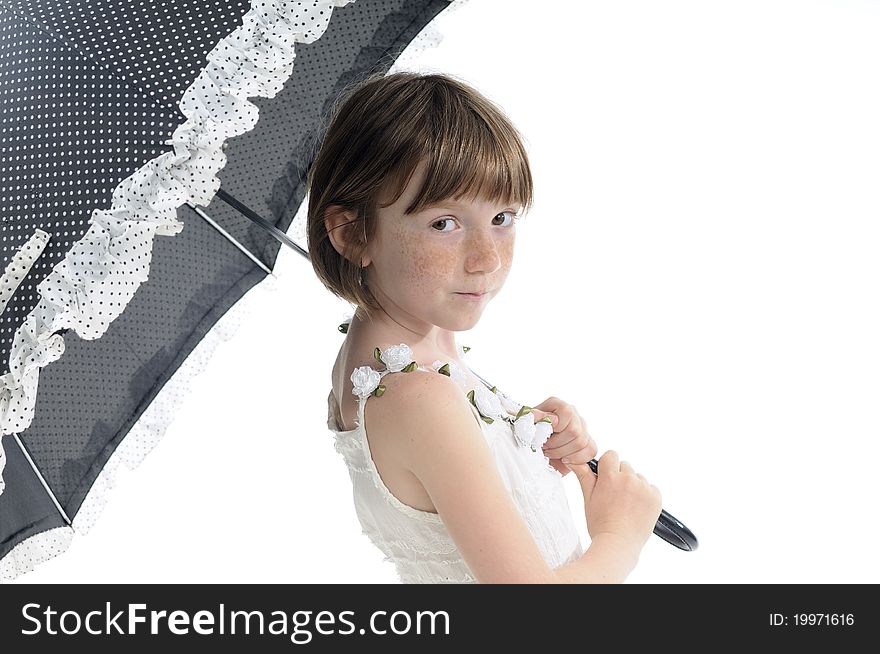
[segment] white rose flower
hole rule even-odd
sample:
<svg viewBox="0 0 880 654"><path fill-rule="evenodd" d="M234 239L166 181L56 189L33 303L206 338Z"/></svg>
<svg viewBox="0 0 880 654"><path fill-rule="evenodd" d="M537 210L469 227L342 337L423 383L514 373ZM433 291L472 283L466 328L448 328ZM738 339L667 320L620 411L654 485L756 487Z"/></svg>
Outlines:
<svg viewBox="0 0 880 654"><path fill-rule="evenodd" d="M521 416L513 422L513 429L514 435L518 443L522 446L531 446L535 439L536 431L536 426L533 413L529 412Z"/></svg>
<svg viewBox="0 0 880 654"><path fill-rule="evenodd" d="M379 385L380 377L380 373L370 366L362 366L355 369L351 374L350 378L354 386L352 393L360 397L365 397L372 393Z"/></svg>
<svg viewBox="0 0 880 654"><path fill-rule="evenodd" d="M500 401L496 394L482 384L478 384L474 390L474 402L477 408L483 416L493 418L501 418L505 415Z"/></svg>
<svg viewBox="0 0 880 654"><path fill-rule="evenodd" d="M530 446L536 450L540 449L552 433L552 424L542 421L535 422L533 412L529 412L524 414L514 421L513 426L514 435L518 443L523 446Z"/></svg>
<svg viewBox="0 0 880 654"><path fill-rule="evenodd" d="M509 397L499 390L497 393L498 396L502 405L506 411L514 415L517 415L521 409L523 405L515 401Z"/></svg>
<svg viewBox="0 0 880 654"><path fill-rule="evenodd" d="M542 421L538 421L535 425L535 432L531 444L536 450L540 450L552 433L552 424Z"/></svg>
<svg viewBox="0 0 880 654"><path fill-rule="evenodd" d="M381 353L381 358L390 372L396 372L400 371L412 361L412 349L407 345L403 343L389 347Z"/></svg>
<svg viewBox="0 0 880 654"><path fill-rule="evenodd" d="M446 365L452 379L463 388L467 382L467 379L459 366L454 362L449 362L447 363L436 359L432 364L433 369L438 372L445 365Z"/></svg>
<svg viewBox="0 0 880 654"><path fill-rule="evenodd" d="M467 377L461 369L456 363L452 362L451 361L450 366L451 376L453 380L457 382L461 386L465 386L467 383Z"/></svg>

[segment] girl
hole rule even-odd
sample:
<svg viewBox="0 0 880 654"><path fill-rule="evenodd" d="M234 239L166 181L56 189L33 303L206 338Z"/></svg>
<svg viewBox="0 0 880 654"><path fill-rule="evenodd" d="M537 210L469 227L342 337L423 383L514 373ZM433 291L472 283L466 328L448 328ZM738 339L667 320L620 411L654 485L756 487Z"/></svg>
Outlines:
<svg viewBox="0 0 880 654"><path fill-rule="evenodd" d="M314 271L330 291L356 305L354 317L339 328L347 334L333 369L327 423L352 478L356 511L363 531L394 565L402 582L549 583L622 582L633 569L661 511L660 492L611 449L600 458L598 477L585 465L598 451L575 407L552 396L534 408L516 402L496 387L489 388L465 364L466 349L455 343L455 332L473 329L491 299L500 292L512 264L516 219L532 202L532 178L522 139L501 110L469 85L448 75L400 72L389 75L375 74L352 87L339 101L309 173L308 240ZM560 478L571 469L578 475L591 545L582 549Z"/></svg>

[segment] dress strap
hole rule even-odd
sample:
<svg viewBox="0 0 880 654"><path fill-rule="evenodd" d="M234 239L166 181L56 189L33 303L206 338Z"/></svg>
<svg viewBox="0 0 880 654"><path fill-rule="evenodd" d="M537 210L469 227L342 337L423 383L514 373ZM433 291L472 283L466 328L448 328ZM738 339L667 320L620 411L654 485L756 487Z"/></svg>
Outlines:
<svg viewBox="0 0 880 654"><path fill-rule="evenodd" d="M358 396L358 429L363 425L365 400L372 396L383 396L386 387L380 382L385 375L395 372L411 373L416 371L435 372L449 376L466 395L473 414L483 432L484 424L508 423L512 434L519 445L528 447L536 453L552 432L549 415L536 422L531 408L515 401L494 386L490 388L481 382L468 391L467 377L454 362L434 361L430 369L413 361L411 348L403 342L381 350L377 346L373 353L375 359L385 367L381 371L371 366L362 366L355 368L350 377L353 384L352 393Z"/></svg>
<svg viewBox="0 0 880 654"><path fill-rule="evenodd" d="M434 361L430 367L418 364L413 358L412 349L404 342L381 350L377 346L372 355L384 369L380 370L372 366L361 366L354 369L350 378L353 384L352 393L358 397L359 406L358 413L358 422L362 425L365 400L372 396L381 397L385 392L385 386L381 382L385 375L392 373L404 373L421 372L447 375L468 397L470 407L478 422L483 420L473 400L473 390L469 396L465 376L454 362Z"/></svg>

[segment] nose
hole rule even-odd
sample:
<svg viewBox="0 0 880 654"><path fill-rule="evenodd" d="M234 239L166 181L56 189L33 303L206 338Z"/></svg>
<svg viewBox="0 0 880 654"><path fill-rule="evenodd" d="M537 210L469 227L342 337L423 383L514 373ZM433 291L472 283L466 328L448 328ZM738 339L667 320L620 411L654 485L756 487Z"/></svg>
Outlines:
<svg viewBox="0 0 880 654"><path fill-rule="evenodd" d="M481 272L489 274L497 271L501 264L501 259L499 255L495 237L487 230L475 229L466 244L466 267L468 272Z"/></svg>

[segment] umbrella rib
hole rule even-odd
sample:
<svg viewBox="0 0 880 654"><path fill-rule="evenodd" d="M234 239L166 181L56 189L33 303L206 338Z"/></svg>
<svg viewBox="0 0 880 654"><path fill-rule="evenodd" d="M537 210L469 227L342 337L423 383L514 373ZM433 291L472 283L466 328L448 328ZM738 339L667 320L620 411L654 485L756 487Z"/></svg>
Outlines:
<svg viewBox="0 0 880 654"><path fill-rule="evenodd" d="M284 232L280 230L271 222L265 219L221 188L219 188L216 195L222 200L251 220L266 231L280 242L297 251L308 260L310 258L309 253L297 244Z"/></svg>
<svg viewBox="0 0 880 654"><path fill-rule="evenodd" d="M272 271L252 253L240 243L218 224L212 219L199 207L187 201L187 203L192 209L238 248L268 274L275 275Z"/></svg>
<svg viewBox="0 0 880 654"><path fill-rule="evenodd" d="M29 454L27 450L17 434L12 434L19 447L34 471L51 499L62 516L69 526L75 531L71 520L63 509Z"/></svg>

